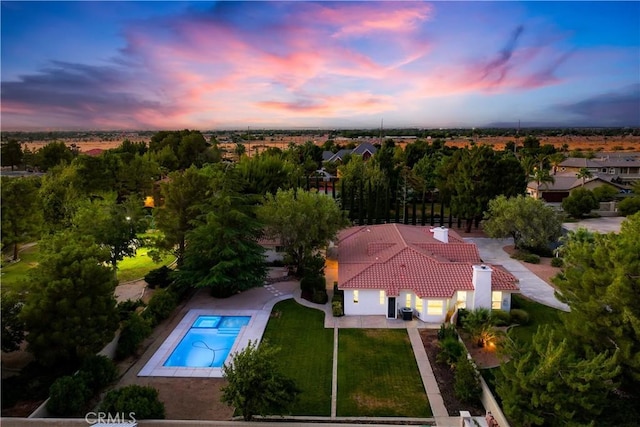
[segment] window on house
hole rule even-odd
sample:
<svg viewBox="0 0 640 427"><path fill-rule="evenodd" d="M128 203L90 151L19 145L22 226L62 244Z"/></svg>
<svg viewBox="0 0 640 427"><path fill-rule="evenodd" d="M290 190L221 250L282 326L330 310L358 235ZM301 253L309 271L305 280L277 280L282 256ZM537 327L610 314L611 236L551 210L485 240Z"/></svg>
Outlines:
<svg viewBox="0 0 640 427"><path fill-rule="evenodd" d="M466 309L467 305L467 291L458 291L457 294L457 307L459 308Z"/></svg>
<svg viewBox="0 0 640 427"><path fill-rule="evenodd" d="M443 312L443 301L441 300L428 300L427 305L427 314L430 315L441 315Z"/></svg>
<svg viewBox="0 0 640 427"><path fill-rule="evenodd" d="M615 168L610 168L608 173L611 174L615 174Z"/></svg>
<svg viewBox="0 0 640 427"><path fill-rule="evenodd" d="M620 170L620 174L629 174L629 168L627 167L622 167Z"/></svg>
<svg viewBox="0 0 640 427"><path fill-rule="evenodd" d="M380 292L379 290L379 303L380 305L384 305L385 303L385 291L381 290Z"/></svg>
<svg viewBox="0 0 640 427"><path fill-rule="evenodd" d="M353 301L354 303L358 303L359 301L359 292L358 290L354 290L353 293Z"/></svg>
<svg viewBox="0 0 640 427"><path fill-rule="evenodd" d="M405 307L411 307L412 305L412 299L411 294L407 294L406 296L405 303Z"/></svg>
<svg viewBox="0 0 640 427"><path fill-rule="evenodd" d="M601 171L602 173L606 173L607 171L607 169L606 168L602 168Z"/></svg>
<svg viewBox="0 0 640 427"><path fill-rule="evenodd" d="M422 313L423 307L423 302L422 298L417 298L416 301L416 305L415 309L418 313Z"/></svg>
<svg viewBox="0 0 640 427"><path fill-rule="evenodd" d="M492 294L492 309L501 309L502 305L502 292L498 291L493 291Z"/></svg>

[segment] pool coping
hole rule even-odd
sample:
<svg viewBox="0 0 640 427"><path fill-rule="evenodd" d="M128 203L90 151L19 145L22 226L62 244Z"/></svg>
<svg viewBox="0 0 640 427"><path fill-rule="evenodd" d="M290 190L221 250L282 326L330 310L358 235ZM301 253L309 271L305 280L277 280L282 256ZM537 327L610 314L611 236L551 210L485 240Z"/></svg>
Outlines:
<svg viewBox="0 0 640 427"><path fill-rule="evenodd" d="M225 362L236 352L245 348L250 341L260 343L268 321L270 313L263 310L227 309L213 308L209 309L192 309L187 312L178 324L136 376L141 377L189 377L212 378L223 378L222 367L167 367L163 365L190 328L198 316L206 315L229 316L250 316L251 318L248 324L241 329Z"/></svg>

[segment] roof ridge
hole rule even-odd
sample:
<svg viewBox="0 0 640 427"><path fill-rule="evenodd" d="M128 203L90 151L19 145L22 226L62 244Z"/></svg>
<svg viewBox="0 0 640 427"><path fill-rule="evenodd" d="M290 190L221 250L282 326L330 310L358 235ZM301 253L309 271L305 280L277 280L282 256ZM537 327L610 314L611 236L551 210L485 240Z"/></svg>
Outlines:
<svg viewBox="0 0 640 427"><path fill-rule="evenodd" d="M400 231L397 226L399 225L398 223L394 223L392 224L394 228L394 229L399 236L405 248L408 248L409 246L409 245L404 238L404 237Z"/></svg>

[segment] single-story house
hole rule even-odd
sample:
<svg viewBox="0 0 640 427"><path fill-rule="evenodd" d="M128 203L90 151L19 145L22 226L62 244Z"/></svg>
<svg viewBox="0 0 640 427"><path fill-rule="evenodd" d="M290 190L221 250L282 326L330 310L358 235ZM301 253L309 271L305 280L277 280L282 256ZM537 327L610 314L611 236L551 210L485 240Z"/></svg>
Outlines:
<svg viewBox="0 0 640 427"><path fill-rule="evenodd" d="M584 183L582 178L578 178L575 173L553 174L554 182L548 182L538 184L536 181L530 181L527 186L527 192L532 198L541 199L549 203L557 203L561 202L574 190L578 188L583 188L591 190L604 185L610 186L621 193L630 191L626 186L614 181L612 176L595 174L590 178L585 178Z"/></svg>
<svg viewBox="0 0 640 427"><path fill-rule="evenodd" d="M399 310L409 306L416 317L425 322L443 323L459 308L475 309L481 307L492 309L511 310L511 294L519 290L516 278L500 266L483 263L474 244L465 242L457 233L444 227L430 228L399 224L383 224L353 227L342 231L337 241L338 277L338 288L344 291L344 315L383 315L389 318L397 318Z"/></svg>

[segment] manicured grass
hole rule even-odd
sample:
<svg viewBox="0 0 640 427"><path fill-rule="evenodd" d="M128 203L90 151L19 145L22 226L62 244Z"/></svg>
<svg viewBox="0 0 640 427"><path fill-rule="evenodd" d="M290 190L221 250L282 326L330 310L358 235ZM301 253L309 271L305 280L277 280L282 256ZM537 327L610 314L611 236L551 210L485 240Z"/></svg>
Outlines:
<svg viewBox="0 0 640 427"><path fill-rule="evenodd" d="M149 271L171 263L176 258L171 255L164 256L160 263L156 263L148 254L149 248L143 247L137 249L135 257L127 257L118 263L118 267L117 276L120 283L143 278Z"/></svg>
<svg viewBox="0 0 640 427"><path fill-rule="evenodd" d="M515 340L521 340L529 343L539 326L547 324L556 324L561 322L562 311L555 309L533 301L526 298L521 295L512 295L512 308L519 308L528 312L530 317L530 324L525 326L518 326L514 327L509 330L509 336Z"/></svg>
<svg viewBox="0 0 640 427"><path fill-rule="evenodd" d="M341 329L339 333L338 356L338 399L337 416L432 417L432 413L424 389L407 332L403 329Z"/></svg>
<svg viewBox="0 0 640 427"><path fill-rule="evenodd" d="M38 257L39 253L38 246L33 246L19 252L20 261L15 263L11 263L3 260L1 272L2 272L0 281L1 281L3 292L10 290L18 292L22 291L25 285L21 283L27 276L28 271L38 264Z"/></svg>
<svg viewBox="0 0 640 427"><path fill-rule="evenodd" d="M318 310L304 307L298 304L293 300L287 300L276 304L273 311L262 339L282 349L278 355L280 367L283 373L294 380L301 392L298 400L292 411L292 415L303 415L330 416L331 406L331 387L333 351L333 330L324 328L324 313Z"/></svg>

